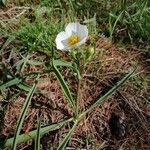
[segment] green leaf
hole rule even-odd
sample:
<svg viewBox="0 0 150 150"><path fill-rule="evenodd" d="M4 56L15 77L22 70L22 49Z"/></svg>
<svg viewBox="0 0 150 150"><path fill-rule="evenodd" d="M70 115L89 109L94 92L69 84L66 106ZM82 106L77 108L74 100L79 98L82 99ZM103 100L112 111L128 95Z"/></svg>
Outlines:
<svg viewBox="0 0 150 150"><path fill-rule="evenodd" d="M65 150L65 148L72 135L75 128L78 123L78 120L76 120L73 126L65 137L64 139L59 146L57 150Z"/></svg>
<svg viewBox="0 0 150 150"><path fill-rule="evenodd" d="M111 17L113 16L114 17L112 13L108 14L110 15L109 18L110 16L109 22L109 26L110 38L111 42L112 40L112 36L115 30L115 28L118 22L122 16L122 15L124 12L123 10L117 17L115 21L113 26L112 27Z"/></svg>
<svg viewBox="0 0 150 150"><path fill-rule="evenodd" d="M35 145L34 150L40 150L40 137L41 123L41 119L39 119L38 123L37 134L35 140Z"/></svg>
<svg viewBox="0 0 150 150"><path fill-rule="evenodd" d="M29 92L31 88L32 87L25 83L20 82L22 83L20 83L16 86L18 87L22 90L27 91L25 92Z"/></svg>
<svg viewBox="0 0 150 150"><path fill-rule="evenodd" d="M24 56L23 63L20 68L20 72L22 72L24 69L28 61L30 56L29 57L29 53L25 58ZM21 54L20 56L22 56Z"/></svg>
<svg viewBox="0 0 150 150"><path fill-rule="evenodd" d="M36 61L30 60L29 59L27 63L31 65L36 65L34 66L39 65L44 65L46 63L44 62Z"/></svg>
<svg viewBox="0 0 150 150"><path fill-rule="evenodd" d="M10 36L5 42L2 46L0 50L0 52L4 50L15 38L16 37ZM0 0L0 4L5 5L6 5L6 0Z"/></svg>
<svg viewBox="0 0 150 150"><path fill-rule="evenodd" d="M64 80L63 77L59 71L53 61L53 64L54 72L56 76L60 83L62 89L66 97L68 102L75 112L75 101L74 101L68 86Z"/></svg>
<svg viewBox="0 0 150 150"><path fill-rule="evenodd" d="M22 61L28 63L26 64L35 65L42 65L46 63L38 61L30 60L29 54L27 57L24 57L24 56L20 54L20 55L22 58L21 62Z"/></svg>
<svg viewBox="0 0 150 150"><path fill-rule="evenodd" d="M14 78L16 79L13 79L9 81L6 83L1 84L0 86L0 90L7 88L11 86L19 84L22 80L23 79L18 78Z"/></svg>
<svg viewBox="0 0 150 150"><path fill-rule="evenodd" d="M133 71L132 71L129 73L121 80L112 88L104 95L97 100L94 104L89 107L91 108L89 108L84 112L80 115L82 116L94 109L96 107L100 105L110 96L120 88L133 74L135 71L134 69Z"/></svg>
<svg viewBox="0 0 150 150"><path fill-rule="evenodd" d="M62 60L53 60L54 65L57 66L63 66L68 67L72 69L77 73L78 79L81 79L80 73L76 64L77 63L73 63Z"/></svg>
<svg viewBox="0 0 150 150"><path fill-rule="evenodd" d="M40 136L42 136L47 133L51 131L53 131L59 129L67 123L72 121L74 119L72 118L71 118L67 120L63 120L57 123L53 124L50 125L45 127L41 127L40 132ZM38 129L34 130L28 133L29 134L24 134L18 135L17 145L18 144L23 142L27 142L27 141L35 138L37 134L37 130ZM8 139L5 144L4 147L12 147L14 139L14 137L9 139Z"/></svg>
<svg viewBox="0 0 150 150"><path fill-rule="evenodd" d="M13 150L16 150L17 142L19 140L19 136L22 126L25 116L31 101L31 99L36 88L36 84L38 83L34 83L34 84L31 89L24 103L23 107L21 111L21 113L18 120L16 131L13 142Z"/></svg>
<svg viewBox="0 0 150 150"><path fill-rule="evenodd" d="M62 60L53 60L53 64L56 66L62 66L71 67L72 68L73 67L71 62L69 62Z"/></svg>
<svg viewBox="0 0 150 150"><path fill-rule="evenodd" d="M0 4L4 5L5 6L6 6L7 0L0 0Z"/></svg>

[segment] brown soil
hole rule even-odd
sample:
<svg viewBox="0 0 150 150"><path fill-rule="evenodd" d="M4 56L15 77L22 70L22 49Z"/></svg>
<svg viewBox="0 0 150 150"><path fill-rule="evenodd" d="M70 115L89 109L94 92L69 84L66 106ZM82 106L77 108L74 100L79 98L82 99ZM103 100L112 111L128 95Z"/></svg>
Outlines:
<svg viewBox="0 0 150 150"><path fill-rule="evenodd" d="M136 77L127 82L123 87L112 96L107 99L103 105L95 109L83 118L77 127L67 147L69 149L84 149L91 150L100 149L116 150L122 147L125 149L148 150L150 149L150 131L150 106L148 101L149 95L149 87L148 82L144 82L150 72L150 68L146 62L143 54L133 49L127 50L119 48L113 44L106 38L103 37L98 39L96 49L95 56L91 60L87 66L82 83L81 94L80 109L84 110L91 104L92 104L97 97L102 95L108 91L114 84L122 78L125 72L132 68L138 67L136 73ZM28 132L37 127L37 119L40 113L43 124L50 124L58 121L65 117L69 117L72 115L72 111L66 101L58 82L53 74L43 74L38 83L37 88L40 92L34 94L33 98L22 128L22 133L28 134ZM3 122L1 126L1 136L6 138L12 136L15 130L17 120L22 106L27 94L18 90L16 87L11 87L5 93L10 95L8 103L5 105L6 109L1 119ZM47 149L51 145L55 150L61 140L67 132L71 125L67 125L60 129L49 133L41 138L41 146L43 150ZM76 93L76 82L72 75L70 70L66 69L63 69L63 73L70 87L72 87L72 92ZM29 66L24 68L23 74L28 72L45 69L45 66ZM10 68L11 73L15 73L8 59L7 54L3 54L2 59L3 64ZM26 144L20 144L17 149L33 149L34 145L32 141L30 141ZM37 58L42 56L37 53L33 53L33 58L37 57ZM27 84L32 84L32 80L27 80ZM19 93L14 97L10 97L15 93ZM43 53L43 59L47 58ZM142 84L146 84L143 87ZM138 81L134 80L138 79Z"/></svg>

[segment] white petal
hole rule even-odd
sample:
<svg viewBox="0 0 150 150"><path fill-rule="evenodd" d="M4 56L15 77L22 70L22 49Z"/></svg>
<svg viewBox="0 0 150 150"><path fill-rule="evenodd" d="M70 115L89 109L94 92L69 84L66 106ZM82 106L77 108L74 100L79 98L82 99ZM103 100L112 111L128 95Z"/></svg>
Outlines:
<svg viewBox="0 0 150 150"><path fill-rule="evenodd" d="M65 50L65 46L66 47L63 43L62 41L66 40L67 38L68 40L68 34L67 36L66 32L60 32L57 36L55 42L56 40L56 45L57 49L61 50Z"/></svg>
<svg viewBox="0 0 150 150"><path fill-rule="evenodd" d="M79 42L72 46L71 49L74 48L76 48L84 44L85 43L87 38L82 39L80 42Z"/></svg>
<svg viewBox="0 0 150 150"><path fill-rule="evenodd" d="M86 39L87 39L88 35L88 31L87 26L83 25L80 25L80 27L77 33L77 35L79 35L81 40Z"/></svg>
<svg viewBox="0 0 150 150"><path fill-rule="evenodd" d="M83 38L80 42L76 44L77 47L85 43L87 39L87 36Z"/></svg>
<svg viewBox="0 0 150 150"><path fill-rule="evenodd" d="M75 23L70 23L67 25L65 30L66 32L69 36L73 34L76 34L79 29L80 25L81 24L77 22Z"/></svg>
<svg viewBox="0 0 150 150"><path fill-rule="evenodd" d="M70 49L78 47L86 42L88 35L88 30L86 26L84 25L79 24L81 23L75 22L73 23L69 23L66 28L65 31L66 32L61 32L57 35L56 40L57 49L64 51L66 50L70 50ZM72 35L74 34L77 35L80 37L80 42L77 43L73 45L72 46L68 45L68 38Z"/></svg>
<svg viewBox="0 0 150 150"><path fill-rule="evenodd" d="M74 34L78 35L81 39L82 40L86 37L87 39L88 35L88 30L86 26L84 25L82 25L78 22L74 23L69 23L66 28L65 30L68 35L71 36L73 34Z"/></svg>
<svg viewBox="0 0 150 150"><path fill-rule="evenodd" d="M74 48L76 48L80 46L86 42L87 37L86 37L79 42L71 46L68 45L68 40L67 39L63 41L62 42L64 46L65 51L66 50L70 50Z"/></svg>
<svg viewBox="0 0 150 150"><path fill-rule="evenodd" d="M68 39L64 39L66 40L61 41L64 47L64 50L70 50L70 46L68 44Z"/></svg>

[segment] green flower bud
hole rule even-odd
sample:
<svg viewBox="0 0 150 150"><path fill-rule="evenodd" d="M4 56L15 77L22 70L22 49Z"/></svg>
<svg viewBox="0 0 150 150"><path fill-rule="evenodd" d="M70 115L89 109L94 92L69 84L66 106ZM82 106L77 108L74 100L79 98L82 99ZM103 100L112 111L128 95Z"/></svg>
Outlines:
<svg viewBox="0 0 150 150"><path fill-rule="evenodd" d="M86 52L86 59L88 59L93 55L95 50L94 47L92 47L88 48L88 50Z"/></svg>
<svg viewBox="0 0 150 150"><path fill-rule="evenodd" d="M87 51L88 55L91 56L93 55L95 51L94 47L90 47Z"/></svg>
<svg viewBox="0 0 150 150"><path fill-rule="evenodd" d="M89 61L91 57L94 53L95 51L94 47L91 47L87 49L86 54L84 58L85 65L88 61Z"/></svg>

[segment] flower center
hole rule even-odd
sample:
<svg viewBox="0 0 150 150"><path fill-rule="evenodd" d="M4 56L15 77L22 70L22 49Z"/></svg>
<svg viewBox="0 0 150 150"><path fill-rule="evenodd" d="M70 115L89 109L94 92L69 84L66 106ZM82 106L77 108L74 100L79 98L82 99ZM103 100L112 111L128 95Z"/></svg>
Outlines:
<svg viewBox="0 0 150 150"><path fill-rule="evenodd" d="M71 46L79 42L80 41L80 37L77 35L73 35L69 37L68 40L68 44Z"/></svg>

